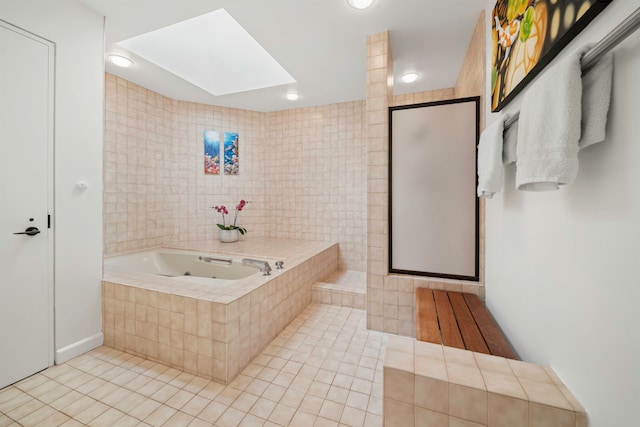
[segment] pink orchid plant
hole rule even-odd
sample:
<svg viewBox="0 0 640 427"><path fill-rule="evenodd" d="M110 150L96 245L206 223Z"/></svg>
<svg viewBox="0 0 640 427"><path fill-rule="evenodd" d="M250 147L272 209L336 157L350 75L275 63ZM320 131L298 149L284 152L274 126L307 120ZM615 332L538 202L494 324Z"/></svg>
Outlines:
<svg viewBox="0 0 640 427"><path fill-rule="evenodd" d="M236 225L237 218L240 211L242 211L248 202L244 200L240 200L239 204L236 207L233 224L227 225L226 222L226 215L230 215L228 209L223 205L218 206L214 206L211 208L217 211L217 212L222 214L223 223L221 224L218 223L217 226L222 230L237 230L243 235L247 232L246 228L240 227Z"/></svg>

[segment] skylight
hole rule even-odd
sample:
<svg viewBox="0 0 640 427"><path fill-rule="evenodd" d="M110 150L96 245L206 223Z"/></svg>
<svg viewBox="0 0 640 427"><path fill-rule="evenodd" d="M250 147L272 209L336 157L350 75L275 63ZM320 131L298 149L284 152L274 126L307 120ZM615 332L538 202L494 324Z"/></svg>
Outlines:
<svg viewBox="0 0 640 427"><path fill-rule="evenodd" d="M243 28L223 8L215 11L121 41L118 45L216 96L294 83L295 79Z"/></svg>

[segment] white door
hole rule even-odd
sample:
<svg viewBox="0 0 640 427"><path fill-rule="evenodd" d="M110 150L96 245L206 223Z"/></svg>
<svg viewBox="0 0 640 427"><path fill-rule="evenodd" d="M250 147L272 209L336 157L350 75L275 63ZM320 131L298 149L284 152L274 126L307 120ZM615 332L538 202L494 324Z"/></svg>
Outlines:
<svg viewBox="0 0 640 427"><path fill-rule="evenodd" d="M52 43L0 21L0 388L24 378L53 364L53 234L48 224L52 206L53 160L53 75L54 47Z"/></svg>

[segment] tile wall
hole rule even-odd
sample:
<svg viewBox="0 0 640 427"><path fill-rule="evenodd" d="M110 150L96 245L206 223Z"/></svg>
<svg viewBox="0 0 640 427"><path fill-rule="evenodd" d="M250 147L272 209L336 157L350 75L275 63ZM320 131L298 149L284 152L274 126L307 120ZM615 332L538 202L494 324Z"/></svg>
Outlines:
<svg viewBox="0 0 640 427"><path fill-rule="evenodd" d="M456 96L454 88L444 88L444 89L400 95L396 95L391 99L390 106L399 106L440 101L445 100L454 99Z"/></svg>
<svg viewBox="0 0 640 427"><path fill-rule="evenodd" d="M484 49L484 38L480 31L485 21L480 17L456 87L429 92L418 93L393 97L392 58L388 32L368 36L367 81L367 134L368 170L367 287L367 327L374 330L415 337L415 288L422 287L474 293L484 298L483 276L484 244L484 215L481 211L480 235L481 282L472 282L434 279L416 276L388 275L388 107L477 95L484 92L484 71L477 71L484 68L476 63L485 57L477 54L477 49Z"/></svg>
<svg viewBox="0 0 640 427"><path fill-rule="evenodd" d="M172 150L173 102L167 98L106 74L105 116L104 199L103 207L104 223L105 253L110 254L160 245L163 241L175 240L179 235L179 222L174 208L175 200L171 193L172 162L171 157Z"/></svg>
<svg viewBox="0 0 640 427"><path fill-rule="evenodd" d="M389 295L388 302L389 309L385 316L383 303L384 301L385 279L388 273L388 141L389 137L388 120L388 108L392 101L393 83L393 74L389 35L388 31L367 37L367 91L366 105L368 172L367 225L367 325L369 329L399 333L399 302L397 298L397 280L395 284L395 294ZM404 328L408 332L410 319L409 312L403 316Z"/></svg>
<svg viewBox="0 0 640 427"><path fill-rule="evenodd" d="M392 62L387 32L368 37L367 60L367 100L267 113L261 113L175 101L108 74L106 81L105 206L105 254L113 254L156 246L172 241L191 241L215 238L217 217L208 207L215 203L233 204L242 197L253 202L242 214L242 224L250 230L250 236L335 241L340 242L340 269L367 272L368 327L379 331L415 336L415 287L472 292L484 297L484 207L481 203L481 279L479 283L388 275L388 206L388 107L483 94L484 80L482 23L481 16L455 88L392 97ZM240 132L240 176L205 176L201 168L203 129Z"/></svg>
<svg viewBox="0 0 640 427"><path fill-rule="evenodd" d="M455 86L455 97L460 98L480 95L480 129L483 130L485 126L486 115L484 98L485 88L485 38L484 34L485 28L485 12L483 11L478 18L462 67ZM485 270L485 199L480 198L480 207L479 211L480 229L479 255L480 261L480 283L484 284Z"/></svg>
<svg viewBox="0 0 640 427"><path fill-rule="evenodd" d="M267 113L266 141L271 148L264 153L269 167L266 193L268 198L266 205L269 221L265 227L268 237L287 238L339 242L341 269L364 271L366 259L366 169L364 111L364 101L344 103Z"/></svg>
<svg viewBox="0 0 640 427"><path fill-rule="evenodd" d="M472 96L476 96L484 94L485 84L485 39L484 35L485 27L485 14L483 10L478 18L468 49L455 86L455 96L459 98ZM484 102L481 102L481 107L480 111L481 119L481 125L484 126L484 117L485 115Z"/></svg>
<svg viewBox="0 0 640 427"><path fill-rule="evenodd" d="M266 150L264 137L265 117L262 113L177 101L173 101L174 108L172 141L174 170L171 182L173 194L177 201L177 216L180 228L179 240L184 241L204 240L213 236L217 237L218 230L215 224L222 221L219 214L209 207L219 204L225 204L233 214L233 208L242 198L250 202L240 216L241 225L248 229L253 236L264 237L266 220L264 215L266 196L266 185L263 173L267 168L265 157ZM203 168L203 134L205 130L219 130L222 145L223 132L239 132L240 171L239 175L205 175Z"/></svg>
<svg viewBox="0 0 640 427"><path fill-rule="evenodd" d="M242 198L251 202L241 215L241 224L250 230L249 236L332 241L340 242L340 268L361 271L365 269L366 164L364 138L364 102L360 101L269 113L247 111L172 100L120 78L106 74L106 95L104 208L105 254L109 255L153 247L173 241L192 241L215 238L219 216L208 208L214 204L233 205ZM205 175L202 166L204 129L240 132L240 172L239 176Z"/></svg>
<svg viewBox="0 0 640 427"><path fill-rule="evenodd" d="M117 77L106 74L104 193L104 232L105 254L109 255L159 246L167 242L182 240L201 240L206 236L214 234L218 216L209 207L216 203L234 205L242 197L255 203L243 211L242 222L256 236L264 236L264 218L260 214L264 198L264 180L245 171L262 168L262 114L175 101ZM202 141L204 129L241 132L241 176L204 176L202 161Z"/></svg>

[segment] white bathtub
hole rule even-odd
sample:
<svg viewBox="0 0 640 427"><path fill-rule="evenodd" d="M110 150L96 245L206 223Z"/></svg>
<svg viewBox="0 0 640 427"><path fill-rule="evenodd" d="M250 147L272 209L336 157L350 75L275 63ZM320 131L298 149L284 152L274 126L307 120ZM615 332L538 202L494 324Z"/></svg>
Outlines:
<svg viewBox="0 0 640 427"><path fill-rule="evenodd" d="M108 257L104 259L105 268L134 273L143 273L175 278L193 280L203 283L220 284L228 284L257 273L262 274L257 266L243 265L241 257L231 255L206 253L190 251L158 248L150 250L123 255Z"/></svg>

